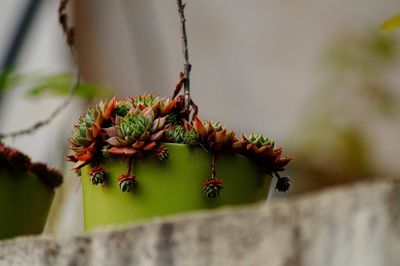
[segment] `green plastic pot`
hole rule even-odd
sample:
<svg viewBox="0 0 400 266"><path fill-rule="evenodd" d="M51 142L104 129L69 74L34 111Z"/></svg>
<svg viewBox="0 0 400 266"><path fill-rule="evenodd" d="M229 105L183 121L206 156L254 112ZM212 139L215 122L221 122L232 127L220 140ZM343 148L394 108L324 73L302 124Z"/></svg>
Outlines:
<svg viewBox="0 0 400 266"><path fill-rule="evenodd" d="M35 175L29 172L25 173L12 173L3 168L0 168L0 239L10 238L16 236L38 234L42 233L55 192L54 189L46 185Z"/></svg>
<svg viewBox="0 0 400 266"><path fill-rule="evenodd" d="M133 172L137 178L138 186L132 191L128 193L121 192L116 180L118 176L127 171L127 161L112 159L106 161L101 165L106 169L107 179L106 184L93 186L88 175L89 167L83 167L82 172L82 182L84 217L84 224L85 230L89 230L106 225L115 225L135 222L154 217L166 216L179 213L204 209L210 209L222 206L246 204L265 200L268 194L271 179L256 165L248 158L238 155L218 155L216 162L217 177L224 180L222 194L216 198L207 198L202 189L202 181L210 177L211 173L210 166L212 156L200 147L192 147L182 144L164 143L169 151L169 159L165 162L159 162L152 158L136 159L133 164Z"/></svg>

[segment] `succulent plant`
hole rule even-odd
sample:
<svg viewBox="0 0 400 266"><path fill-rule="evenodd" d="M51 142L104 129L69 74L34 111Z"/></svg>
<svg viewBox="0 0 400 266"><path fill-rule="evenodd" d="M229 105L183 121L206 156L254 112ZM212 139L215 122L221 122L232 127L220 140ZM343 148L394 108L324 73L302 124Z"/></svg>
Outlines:
<svg viewBox="0 0 400 266"><path fill-rule="evenodd" d="M199 141L199 135L196 131L192 130L188 130L190 131L186 131L184 135L184 143L189 145L194 146L198 145Z"/></svg>
<svg viewBox="0 0 400 266"><path fill-rule="evenodd" d="M180 96L175 97L171 100L167 99L163 101L167 102L170 101L172 102L167 105L164 103L165 107L166 106L165 109L168 110L167 114L164 110L163 115L168 114L167 119L169 124L175 125L180 124L178 125L183 125L185 120L189 122L191 114L197 115L197 107L191 100L191 104L188 109L185 106L185 99L183 95L178 95ZM167 106L170 108L166 108Z"/></svg>
<svg viewBox="0 0 400 266"><path fill-rule="evenodd" d="M171 113L167 115L166 118L166 123L169 124L176 124L178 121L178 115L174 113Z"/></svg>
<svg viewBox="0 0 400 266"><path fill-rule="evenodd" d="M123 156L129 159L128 172L118 177L118 183L122 191L127 192L132 190L136 185L136 177L131 174L131 165L132 159L151 155L161 162L166 161L169 156L168 149L160 142L178 143L202 147L212 154L212 161L211 165L212 171L211 178L204 180L203 188L208 198L213 198L221 194L223 180L216 178L215 161L218 154L223 153L232 153L241 154L253 160L258 164L270 175L278 178L276 189L280 191L286 191L290 186L290 179L286 177L280 177L279 173L293 157L282 157L282 147L275 148L274 140L266 136L259 134L242 135L239 140L233 131L229 130L220 123L200 120L197 116L197 107L191 100L189 107L185 107L185 99L183 95L174 95L173 99L169 98L161 98L147 93L136 97L118 101L114 98L107 102L100 102L93 107L88 109L75 126L69 141L74 154L66 158L76 163L73 169L77 172L83 166L89 163L97 165L90 170L90 178L94 185L105 183L105 169L99 166L102 158L110 156ZM5 160L2 156L0 145L0 164Z"/></svg>
<svg viewBox="0 0 400 266"><path fill-rule="evenodd" d="M116 103L115 110L115 114L118 116L122 117L126 116L131 109L132 107L131 103L126 101L119 101Z"/></svg>
<svg viewBox="0 0 400 266"><path fill-rule="evenodd" d="M159 100L157 106L157 110L156 110L159 115L159 116L174 115L173 111L176 105L176 101L169 98L163 98ZM176 117L176 114L175 115Z"/></svg>
<svg viewBox="0 0 400 266"><path fill-rule="evenodd" d="M29 169L31 162L30 158L26 155L14 149L9 149L6 158L8 162L8 166L14 171L19 172L25 172Z"/></svg>
<svg viewBox="0 0 400 266"><path fill-rule="evenodd" d="M282 192L286 192L290 189L291 183L291 181L289 177L280 177L278 174L277 178L278 178L275 189L278 191Z"/></svg>
<svg viewBox="0 0 400 266"><path fill-rule="evenodd" d="M120 138L125 141L132 144L135 140L138 140L145 137L145 135L143 135L148 129L150 125L150 119L145 117L143 114L139 113L132 113L127 116L127 117L120 119L117 123L119 126L119 132L117 133Z"/></svg>
<svg viewBox="0 0 400 266"><path fill-rule="evenodd" d="M233 145L234 150L238 152L242 152L246 154L248 154L254 157L271 156L274 150L274 140L266 136L259 134L255 134L251 133L248 137L244 134L242 134L242 136L241 140L236 140Z"/></svg>
<svg viewBox="0 0 400 266"><path fill-rule="evenodd" d="M89 172L90 179L93 185L103 184L105 181L105 170L103 167L99 166L95 166L91 168Z"/></svg>
<svg viewBox="0 0 400 266"><path fill-rule="evenodd" d="M6 168L15 172L25 172L28 170L31 163L30 158L24 154L15 149L8 147L4 144L0 142L0 167L2 168Z"/></svg>
<svg viewBox="0 0 400 266"><path fill-rule="evenodd" d="M50 168L46 165L42 163L32 163L30 166L29 170L36 175L46 184L51 187L57 187L61 185L63 181L63 177L61 173L57 170L53 168Z"/></svg>
<svg viewBox="0 0 400 266"><path fill-rule="evenodd" d="M169 128L165 131L164 138L167 142L177 143L181 143L181 144L185 142L185 130L183 126L179 125L176 125Z"/></svg>
<svg viewBox="0 0 400 266"><path fill-rule="evenodd" d="M30 172L37 176L40 180L50 187L57 187L61 185L63 180L63 177L60 172L53 168L49 168L46 164L40 163L32 163L28 156L15 149L8 147L1 143L0 144L0 168L3 168L14 173L21 173Z"/></svg>
<svg viewBox="0 0 400 266"><path fill-rule="evenodd" d="M144 93L146 94L140 95L131 99L131 102L134 109L137 109L141 111L149 107L152 107L157 104L160 100L160 98L152 95L153 94Z"/></svg>
<svg viewBox="0 0 400 266"><path fill-rule="evenodd" d="M128 173L127 173L120 175L118 178L118 184L122 192L129 192L133 190L137 184L136 180L136 176L134 176Z"/></svg>
<svg viewBox="0 0 400 266"><path fill-rule="evenodd" d="M273 175L277 176L277 172L283 171L285 166L294 158L289 156L282 157L283 147L274 148L274 142L271 138L264 136L260 134L250 134L249 137L242 135L242 139L236 141L233 145L235 151L244 155L256 161L269 175Z"/></svg>
<svg viewBox="0 0 400 266"><path fill-rule="evenodd" d="M158 147L156 151L155 155L157 159L158 160L162 162L166 161L168 159L169 153L167 148L163 145L162 145Z"/></svg>
<svg viewBox="0 0 400 266"><path fill-rule="evenodd" d="M236 139L235 135L233 131L229 131L219 123L217 123L206 121L202 122L196 115L192 123L193 124L185 123L185 127L189 130L193 129L197 133L199 137L199 143L208 150L212 152L218 152L216 153L225 152L232 152L232 146Z"/></svg>
<svg viewBox="0 0 400 266"><path fill-rule="evenodd" d="M246 135L243 135L243 138L249 142L254 146L258 148L264 147L267 146L274 146L274 140L267 136L265 136L261 134L257 134L251 133L248 138Z"/></svg>
<svg viewBox="0 0 400 266"><path fill-rule="evenodd" d="M160 117L155 119L155 115L150 106L148 108L130 113L124 118L117 116L115 122L115 126L104 129L109 138L105 140L110 146L107 150L108 153L118 155L134 156L139 157L143 156L145 152L151 151L153 149L157 146L156 142L161 139L164 133L165 117Z"/></svg>
<svg viewBox="0 0 400 266"><path fill-rule="evenodd" d="M72 133L72 136L69 140L70 144L70 148L74 151L75 155L67 156L67 159L76 163L73 169L78 169L89 163L94 156L96 151L96 145L98 140L102 140L101 137L102 128L106 125L110 123L111 119L114 114L116 103L116 98L114 98L107 103L101 101L93 108L89 108L84 116L81 116Z"/></svg>
<svg viewBox="0 0 400 266"><path fill-rule="evenodd" d="M214 198L220 195L223 188L223 182L221 179L215 178L208 178L210 179L203 180L203 190L208 198Z"/></svg>

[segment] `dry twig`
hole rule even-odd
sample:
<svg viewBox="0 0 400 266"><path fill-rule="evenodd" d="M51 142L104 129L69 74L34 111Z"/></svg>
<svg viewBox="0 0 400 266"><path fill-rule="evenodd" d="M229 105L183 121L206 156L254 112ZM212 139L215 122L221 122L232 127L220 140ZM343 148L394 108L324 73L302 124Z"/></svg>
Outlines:
<svg viewBox="0 0 400 266"><path fill-rule="evenodd" d="M185 108L189 108L190 102L191 101L190 94L190 77L191 65L189 61L189 53L187 36L186 29L186 19L184 13L184 9L186 5L187 4L182 4L182 0L177 0L178 11L180 15L181 29L182 49L184 60L184 71L183 75L184 81L184 86L185 104Z"/></svg>

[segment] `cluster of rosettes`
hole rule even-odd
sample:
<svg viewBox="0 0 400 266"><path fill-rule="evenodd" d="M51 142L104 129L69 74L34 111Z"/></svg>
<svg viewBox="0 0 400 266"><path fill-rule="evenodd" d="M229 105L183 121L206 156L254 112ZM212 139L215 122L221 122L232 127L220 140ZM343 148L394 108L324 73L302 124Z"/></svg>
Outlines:
<svg viewBox="0 0 400 266"><path fill-rule="evenodd" d="M15 149L6 146L2 143L0 143L0 169L4 169L9 172L14 173L22 174L28 172L35 174L39 179L47 185L51 187L57 187L61 185L63 180L63 177L60 172L53 168L50 168L46 165L42 163L32 163L30 158L26 155L22 153Z"/></svg>
<svg viewBox="0 0 400 266"><path fill-rule="evenodd" d="M227 153L241 154L250 158L259 164L270 175L278 178L277 190L285 191L289 188L290 180L286 177L281 177L278 172L283 171L285 166L293 158L289 157L282 157L282 147L275 148L273 140L258 134L244 135L239 139L233 131L228 130L219 123L201 121L196 114L191 114L190 110L185 109L180 97L172 99L156 97L150 94L146 94L133 98L128 98L124 100L113 99L106 102L101 101L87 110L85 115L81 116L73 131L70 140L70 145L74 155L66 157L71 161L75 162L74 170L78 170L89 163L92 167L89 173L93 184L104 184L106 177L106 171L100 165L101 161L107 156L121 156L128 160L127 172L118 177L118 182L122 191L129 192L137 185L136 177L132 174L131 163L133 159L142 157L151 156L162 162L168 159L168 149L162 145L163 142L178 143L202 147L212 154ZM215 177L215 167L213 158L211 178L204 180L203 189L208 197L216 197L221 193L223 181Z"/></svg>

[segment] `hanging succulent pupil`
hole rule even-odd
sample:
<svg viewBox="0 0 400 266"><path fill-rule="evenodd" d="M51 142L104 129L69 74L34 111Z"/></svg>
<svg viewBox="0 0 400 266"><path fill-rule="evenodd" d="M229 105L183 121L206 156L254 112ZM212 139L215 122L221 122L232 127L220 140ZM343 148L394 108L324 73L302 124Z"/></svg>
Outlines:
<svg viewBox="0 0 400 266"><path fill-rule="evenodd" d="M97 174L92 175L91 180L94 185L96 185L104 183L105 179L103 174L101 174L97 173Z"/></svg>
<svg viewBox="0 0 400 266"><path fill-rule="evenodd" d="M280 192L287 192L289 190L291 185L291 181L289 177L278 177L278 180L275 189L279 191Z"/></svg>
<svg viewBox="0 0 400 266"><path fill-rule="evenodd" d="M159 147L156 152L156 157L159 161L163 162L167 160L169 155L168 149L162 145L162 146Z"/></svg>
<svg viewBox="0 0 400 266"><path fill-rule="evenodd" d="M128 179L120 181L119 186L120 186L120 190L123 192L128 192L132 191L137 184L135 180L133 179Z"/></svg>
<svg viewBox="0 0 400 266"><path fill-rule="evenodd" d="M103 184L105 181L105 169L100 166L95 166L91 168L89 172L91 183L92 181L93 185Z"/></svg>
<svg viewBox="0 0 400 266"><path fill-rule="evenodd" d="M122 192L130 192L132 190L133 186L133 181L128 180L121 182L121 183L120 187Z"/></svg>
<svg viewBox="0 0 400 266"><path fill-rule="evenodd" d="M207 197L211 198L215 198L216 196L220 194L220 193L219 189L215 186L209 186L205 188L205 192L207 196Z"/></svg>
<svg viewBox="0 0 400 266"><path fill-rule="evenodd" d="M223 188L222 183L223 185L223 181L221 179L215 178L211 178L203 181L203 189L205 193L208 198L214 198L220 195Z"/></svg>
<svg viewBox="0 0 400 266"><path fill-rule="evenodd" d="M137 184L136 179L137 178L129 173L127 173L120 175L118 178L118 183L119 187L122 192L129 192L134 189L134 188Z"/></svg>

